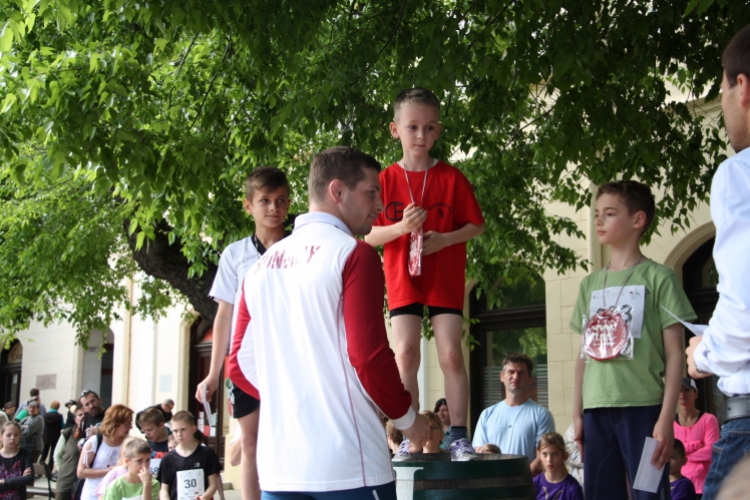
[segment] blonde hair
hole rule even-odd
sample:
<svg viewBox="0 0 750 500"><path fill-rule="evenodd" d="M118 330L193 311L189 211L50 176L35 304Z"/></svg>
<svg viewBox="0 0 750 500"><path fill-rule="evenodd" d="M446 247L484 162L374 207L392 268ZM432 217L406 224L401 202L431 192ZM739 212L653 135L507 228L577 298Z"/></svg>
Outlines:
<svg viewBox="0 0 750 500"><path fill-rule="evenodd" d="M126 448L129 443L135 439L134 437L128 436L122 442L118 456L118 459L115 466L120 466L124 464L124 460L126 457Z"/></svg>
<svg viewBox="0 0 750 500"><path fill-rule="evenodd" d="M421 412L421 415L425 416L430 424L434 424L437 428L440 434L439 442L443 440L444 434L442 423L436 413L426 410Z"/></svg>
<svg viewBox="0 0 750 500"><path fill-rule="evenodd" d="M541 451L545 448L552 446L559 448L563 455L564 459L567 459L569 454L566 449L564 439L559 433L554 432L550 432L542 435L539 440L537 448L537 451Z"/></svg>
<svg viewBox="0 0 750 500"><path fill-rule="evenodd" d="M152 449L148 442L141 438L135 438L135 437L129 440L127 444L123 444L122 448L124 451L123 453L124 457L130 460L134 459L136 456L140 455L147 454L151 456Z"/></svg>

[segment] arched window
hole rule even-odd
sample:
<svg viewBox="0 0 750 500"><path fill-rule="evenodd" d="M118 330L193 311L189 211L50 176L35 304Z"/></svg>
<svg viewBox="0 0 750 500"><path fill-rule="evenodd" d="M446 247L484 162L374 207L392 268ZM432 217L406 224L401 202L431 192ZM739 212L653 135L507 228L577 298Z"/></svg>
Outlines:
<svg viewBox="0 0 750 500"><path fill-rule="evenodd" d="M531 398L547 408L549 400L547 370L547 350L545 296L545 281L537 274L528 274L510 286L501 286L501 291L504 298L502 308L487 309L485 299L473 299L471 318L478 320L471 328L472 335L478 343L471 353L470 359L471 383L471 413L473 428L482 410L497 403L505 398L504 388L499 378L502 361L508 353L521 352L530 356L534 363L534 383L531 389Z"/></svg>

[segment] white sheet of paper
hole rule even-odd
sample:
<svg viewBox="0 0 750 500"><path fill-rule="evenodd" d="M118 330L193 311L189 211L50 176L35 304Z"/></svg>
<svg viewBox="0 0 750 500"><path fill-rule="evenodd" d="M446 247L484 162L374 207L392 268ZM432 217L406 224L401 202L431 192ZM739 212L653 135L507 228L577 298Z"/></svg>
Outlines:
<svg viewBox="0 0 750 500"><path fill-rule="evenodd" d="M177 471L177 482L178 500L195 500L197 496L201 495L205 492L204 487L204 473L203 469L190 469L192 470Z"/></svg>
<svg viewBox="0 0 750 500"><path fill-rule="evenodd" d="M655 438L646 437L644 446L641 458L633 486L633 489L645 491L652 493L656 493L663 474L663 469L659 469L650 462L652 458L658 442Z"/></svg>
<svg viewBox="0 0 750 500"><path fill-rule="evenodd" d="M210 404L207 399L207 395L206 386L203 386L202 395L203 403L205 415L204 426L209 425L210 427L211 417L211 409ZM205 433L205 429L200 430ZM205 423L208 422L208 424Z"/></svg>
<svg viewBox="0 0 750 500"><path fill-rule="evenodd" d="M677 316L668 309L662 305L661 307L668 313L676 319L681 323L689 330L698 336L702 336L705 331L708 327L708 325L695 324L684 321Z"/></svg>

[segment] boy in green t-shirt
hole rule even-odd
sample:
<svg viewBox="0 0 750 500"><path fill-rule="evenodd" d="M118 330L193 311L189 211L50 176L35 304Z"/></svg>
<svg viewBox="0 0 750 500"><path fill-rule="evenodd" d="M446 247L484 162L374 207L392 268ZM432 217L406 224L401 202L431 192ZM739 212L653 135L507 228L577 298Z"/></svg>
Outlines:
<svg viewBox="0 0 750 500"><path fill-rule="evenodd" d="M121 500L125 499L158 500L160 486L158 481L154 479L149 470L152 450L149 443L139 438L134 438L126 445L124 454L127 473L114 481L105 489L103 500Z"/></svg>
<svg viewBox="0 0 750 500"><path fill-rule="evenodd" d="M573 417L576 430L576 437L584 467L585 498L627 499L628 495L626 480L633 484L647 436L656 438L657 444L651 461L664 472L656 494L632 489L632 499L667 498L670 488L667 465L672 452L674 414L684 368L682 325L668 311L689 322L696 316L679 281L673 271L643 256L638 243L654 219L655 201L649 187L634 181L619 181L603 185L597 193L595 214L598 242L610 246L610 261L604 269L594 272L583 280L570 324L571 329L583 335L581 351L576 367Z"/></svg>

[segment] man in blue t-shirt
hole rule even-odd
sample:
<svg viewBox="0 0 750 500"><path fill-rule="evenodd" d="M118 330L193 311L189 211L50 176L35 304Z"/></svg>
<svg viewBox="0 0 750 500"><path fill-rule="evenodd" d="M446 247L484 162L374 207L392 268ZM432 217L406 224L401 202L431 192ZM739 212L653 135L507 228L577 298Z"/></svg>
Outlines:
<svg viewBox="0 0 750 500"><path fill-rule="evenodd" d="M482 411L474 433L472 444L475 448L490 443L497 445L503 454L512 454L527 455L531 464L532 475L543 471L536 455L536 447L539 437L546 433L555 431L554 420L551 413L545 408L529 398L528 390L532 382L533 362L526 354L513 353L509 355L503 360L500 378L505 387L506 399Z"/></svg>

